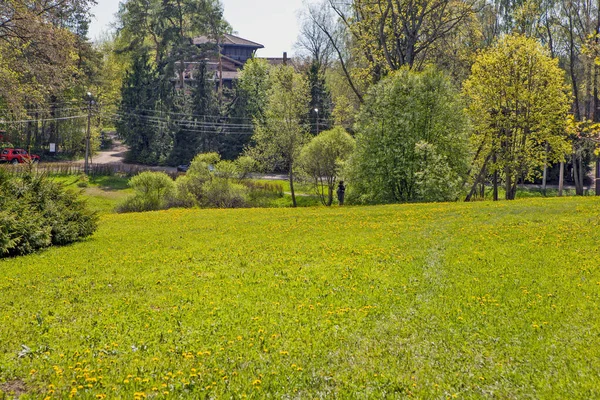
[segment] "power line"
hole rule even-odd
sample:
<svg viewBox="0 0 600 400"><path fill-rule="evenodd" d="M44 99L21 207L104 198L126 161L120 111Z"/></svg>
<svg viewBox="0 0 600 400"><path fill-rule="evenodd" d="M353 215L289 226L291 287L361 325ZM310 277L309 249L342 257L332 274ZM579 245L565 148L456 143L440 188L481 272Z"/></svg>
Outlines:
<svg viewBox="0 0 600 400"><path fill-rule="evenodd" d="M137 111L155 113L162 114L175 115L191 117L211 118L220 119L234 119L248 121L253 121L251 118L241 117L224 116L218 115L194 114L186 113L180 113L167 111L144 109L134 108L136 109L125 109L124 112Z"/></svg>
<svg viewBox="0 0 600 400"><path fill-rule="evenodd" d="M188 117L210 118L219 119L230 119L242 121L249 121L253 123L255 119L244 117L237 117L217 115L202 114L180 113L168 111L156 110L134 108L124 109L124 113L137 114L131 111L137 111L153 113L158 114L176 115ZM321 117L314 120L318 120L320 124L321 123L325 124L331 121L327 118Z"/></svg>
<svg viewBox="0 0 600 400"><path fill-rule="evenodd" d="M112 115L121 117L126 116L133 116L157 122L172 123L192 124L197 125L210 127L214 126L235 127L241 127L250 129L254 129L254 124L237 124L229 122L211 122L195 120L183 120L167 119L163 117L159 117L134 113L120 112L122 113L114 113L110 115ZM325 125L330 121L326 119L319 119L318 123ZM313 123L309 123L310 126L317 125L317 122ZM216 116L210 116L217 119L222 117ZM189 114L176 114L179 115L191 115ZM279 119L279 121L284 121L284 119Z"/></svg>
<svg viewBox="0 0 600 400"><path fill-rule="evenodd" d="M71 120L76 119L87 118L87 115L81 115L77 116L61 117L56 118L34 119L15 121L10 121L0 120L0 124L5 125L9 125L26 123L41 122L57 121L64 120Z"/></svg>
<svg viewBox="0 0 600 400"><path fill-rule="evenodd" d="M173 120L156 117L137 114L127 113L122 113L120 114L114 113L112 114L102 114L105 115L109 115L121 118L125 116L132 116L147 120L151 122L169 124L178 124L190 126L191 124L194 128L201 127L211 128L218 127L231 128L248 129L252 129L255 127L253 125L245 124L238 124L218 122L208 122L193 120L195 121L185 120Z"/></svg>

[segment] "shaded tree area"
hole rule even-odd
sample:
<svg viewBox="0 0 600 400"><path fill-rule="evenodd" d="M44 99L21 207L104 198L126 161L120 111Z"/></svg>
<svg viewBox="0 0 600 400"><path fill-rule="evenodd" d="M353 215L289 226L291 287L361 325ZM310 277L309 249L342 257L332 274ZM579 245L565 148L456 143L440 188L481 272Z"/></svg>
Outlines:
<svg viewBox="0 0 600 400"><path fill-rule="evenodd" d="M85 124L85 93L98 82L102 63L102 56L87 38L90 6L96 2L89 0L29 1L10 0L0 3L0 82L0 120L4 121L0 126L0 130L6 130L7 139L16 145L43 151L48 149L48 142L58 143L64 152L75 154L83 151L83 128Z"/></svg>
<svg viewBox="0 0 600 400"><path fill-rule="evenodd" d="M207 68L206 60L219 54L219 43L223 34L232 30L223 18L223 10L220 2L211 0L151 1L130 0L121 4L119 15L119 27L116 52L129 55L135 64L139 57L148 57L148 65L155 73L157 91L150 93L153 97L144 111L124 99L120 111L119 134L123 136L128 144L133 143L130 158L139 162L176 165L190 162L195 155L201 152L218 151L229 152L224 127L230 127L234 125L226 122L229 96L224 96L225 90L220 82L215 83L215 76ZM193 39L202 35L210 38L214 44L194 45ZM127 112L141 115L136 124L129 124ZM157 140L147 140L148 136L144 129L157 134L149 134ZM191 72L195 79L187 77Z"/></svg>

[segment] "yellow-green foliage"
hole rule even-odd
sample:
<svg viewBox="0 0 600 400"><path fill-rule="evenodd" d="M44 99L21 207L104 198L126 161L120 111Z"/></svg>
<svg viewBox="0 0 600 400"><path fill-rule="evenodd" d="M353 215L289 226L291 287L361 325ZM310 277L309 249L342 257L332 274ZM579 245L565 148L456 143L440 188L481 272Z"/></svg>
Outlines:
<svg viewBox="0 0 600 400"><path fill-rule="evenodd" d="M598 398L600 394L600 269L597 249L600 238L600 200L593 198L564 198L495 203L410 205L344 208L224 210L175 210L150 213L102 216L100 231L89 241L35 255L0 262L0 390L20 386L26 391L20 398L140 398L309 398L484 398Z"/></svg>
<svg viewBox="0 0 600 400"><path fill-rule="evenodd" d="M548 53L536 40L520 35L511 35L502 39L494 46L480 53L472 69L472 75L464 84L464 92L470 102L467 110L473 124L472 142L475 153L472 171L475 175L486 168L489 173L499 172L507 188L507 199L515 198L517 182L524 177L530 179L540 175L546 163L563 161L570 150L565 131L570 102L565 83L565 72L560 69L558 59L552 59Z"/></svg>

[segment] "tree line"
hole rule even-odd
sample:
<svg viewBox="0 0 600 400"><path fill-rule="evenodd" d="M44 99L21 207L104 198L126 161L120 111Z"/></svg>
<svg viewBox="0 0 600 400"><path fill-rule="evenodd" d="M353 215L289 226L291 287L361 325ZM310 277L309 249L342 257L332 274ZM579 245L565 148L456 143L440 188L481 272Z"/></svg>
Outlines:
<svg viewBox="0 0 600 400"><path fill-rule="evenodd" d="M328 0L306 5L301 15L301 28L292 65L274 67L259 59L250 59L241 71L239 80L230 88L224 86L210 69L207 60L220 57L219 45L223 35L234 31L223 17L223 6L218 0L128 0L121 4L114 35L93 46L86 38L90 2L73 0L51 3L60 5L47 11L42 1L19 4L20 0L12 0L2 5L4 14L18 17L1 19L0 38L6 48L22 48L2 53L0 64L5 76L0 83L0 107L31 120L33 107L42 108L52 118L52 101L81 99L91 90L102 109L95 120L98 129L114 126L130 148L131 162L174 165L190 162L196 154L216 152L229 161L241 156L253 157L262 170L288 173L292 190L301 163L312 157L301 155L312 139L335 127L350 134L356 143L348 157L335 160L337 179L350 179L349 196L355 202L435 201L479 198L490 188L492 197L514 199L520 182L561 182L565 176L582 195L595 155L600 114L598 100L598 36L600 29L600 6L592 1L542 0L511 1L471 0L355 0L345 3ZM25 18L37 18L45 29L52 29L58 46L80 56L61 59L58 49L51 60L39 52L39 68L29 63L30 74L18 68L30 58L31 34L23 25ZM36 128L26 127L18 140L32 142ZM72 143L81 145L81 129L73 128ZM200 35L210 38L209 44L199 45L192 40ZM194 65L194 81L185 78L190 65ZM320 170L320 157L313 157L313 170ZM47 72L50 67L60 69L55 76ZM50 122L45 136L55 134Z"/></svg>

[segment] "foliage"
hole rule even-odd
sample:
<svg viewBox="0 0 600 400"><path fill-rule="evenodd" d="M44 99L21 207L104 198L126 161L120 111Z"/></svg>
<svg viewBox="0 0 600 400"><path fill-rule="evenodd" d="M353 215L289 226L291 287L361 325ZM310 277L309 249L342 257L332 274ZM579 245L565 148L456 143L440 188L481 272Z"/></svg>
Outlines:
<svg viewBox="0 0 600 400"><path fill-rule="evenodd" d="M425 201L432 202L455 201L461 193L463 188L463 181L460 175L456 174L447 162L445 157L436 151L436 147L429 143L422 141L415 144L415 155L417 162L417 166L415 176L415 192L417 198Z"/></svg>
<svg viewBox="0 0 600 400"><path fill-rule="evenodd" d="M272 70L270 76L271 85L268 94L268 101L265 113L265 120L257 126L253 139L253 147L249 149L248 154L260 164L264 170L272 171L277 170L287 172L290 180L293 203L296 207L295 193L293 188L294 172L298 156L307 136L307 130L302 122L307 113L309 100L309 89L308 84L304 76L295 72L293 68L288 66L280 66Z"/></svg>
<svg viewBox="0 0 600 400"><path fill-rule="evenodd" d="M127 199L117 207L118 212L138 212L158 210L168 208L170 200L175 196L176 185L172 178L163 172L155 172L145 171L133 177L129 180L129 186L135 190L135 194Z"/></svg>
<svg viewBox="0 0 600 400"><path fill-rule="evenodd" d="M87 39L89 20L89 9L95 2L91 0L30 1L20 0L0 1L0 120L7 121L1 125L12 143L36 152L47 151L49 143L57 143L62 154L79 155L84 149L82 138L85 131L86 118L81 109L84 94L96 85L102 62L101 55Z"/></svg>
<svg viewBox="0 0 600 400"><path fill-rule="evenodd" d="M323 205L332 206L336 182L341 173L345 163L355 149L355 141L343 128L337 127L331 130L323 132L314 138L303 147L299 160L299 164L303 172L309 176L314 187L315 192L319 197Z"/></svg>
<svg viewBox="0 0 600 400"><path fill-rule="evenodd" d="M600 235L598 228L600 202L594 198L536 199L497 203L404 205L326 209L171 210L159 213L104 216L94 240L22 258L0 261L0 290L4 302L0 314L0 389L10 398L8 382L22 381L25 392L20 397L92 398L172 397L177 398L228 397L320 398L401 398L482 398L493 392L498 398L597 398L599 393L600 345L598 312L600 272L596 250Z"/></svg>
<svg viewBox="0 0 600 400"><path fill-rule="evenodd" d="M438 169L444 173L436 179L447 179L452 186L464 179L467 171L467 121L456 91L446 76L430 68L421 73L412 72L403 68L371 89L358 117L356 151L351 160L351 178L353 189L349 201L384 203L397 202L455 200L455 191L447 191L430 196L434 187L440 186L431 179Z"/></svg>
<svg viewBox="0 0 600 400"><path fill-rule="evenodd" d="M63 245L75 242L91 236L97 228L97 217L87 209L86 204L74 193L66 191L59 185L40 175L36 175L31 172L27 174L22 178L18 178L0 169L0 257L13 256L28 254L52 245Z"/></svg>
<svg viewBox="0 0 600 400"><path fill-rule="evenodd" d="M322 69L317 62L312 62L307 71L307 80L309 85L311 97L309 107L310 112L309 115L310 129L311 133L315 135L322 131L331 129L333 106L331 95L326 83L325 76Z"/></svg>
<svg viewBox="0 0 600 400"><path fill-rule="evenodd" d="M258 123L263 123L268 100L268 95L271 83L269 77L270 67L266 60L252 58L246 62L241 72L236 87L238 94L235 105L241 109L243 113L234 116L247 118Z"/></svg>
<svg viewBox="0 0 600 400"><path fill-rule="evenodd" d="M571 144L571 159L573 170L573 180L575 184L577 195L584 195L584 181L591 170L590 166L593 156L599 157L598 151L600 140L600 124L594 122L589 120L580 121L576 121L574 115L569 115L567 119L566 130L568 140Z"/></svg>
<svg viewBox="0 0 600 400"><path fill-rule="evenodd" d="M158 72L151 64L147 52L134 57L131 71L127 73L122 89L122 99L120 111L122 115L117 124L117 131L129 148L128 157L131 161L150 164L156 164L165 160L171 149L170 139L161 126L155 123L154 109L161 98L161 87ZM168 94L163 93L163 101Z"/></svg>
<svg viewBox="0 0 600 400"><path fill-rule="evenodd" d="M232 181L237 174L236 164L229 161L222 161L220 157L217 153L204 153L196 156L192 162L186 175L177 179L178 198L179 204L187 207L196 206L207 208L236 208L248 206L247 197L247 188Z"/></svg>
<svg viewBox="0 0 600 400"><path fill-rule="evenodd" d="M470 101L468 111L474 126L473 145L476 150L473 173L478 175L473 180L479 181L488 173L499 174L505 185L507 199L514 199L519 180L531 178L537 175L546 163L562 161L568 152L565 130L569 101L564 83L564 76L558 65L558 60L550 58L544 50L536 41L520 35L512 35L505 38L492 48L481 53L473 67L472 74L464 86L464 91Z"/></svg>
<svg viewBox="0 0 600 400"><path fill-rule="evenodd" d="M190 105L184 104L178 116L185 115L185 111L191 114L191 118L194 124L200 126L200 132L192 130L178 129L174 135L173 148L170 156L172 160L171 164L187 164L199 153L206 153L217 150L219 146L219 131L211 125L212 118L206 116L214 116L219 114L218 105L215 90L215 84L212 79L212 75L207 68L207 64L203 60L195 72L191 97L179 93L184 102L191 102Z"/></svg>

